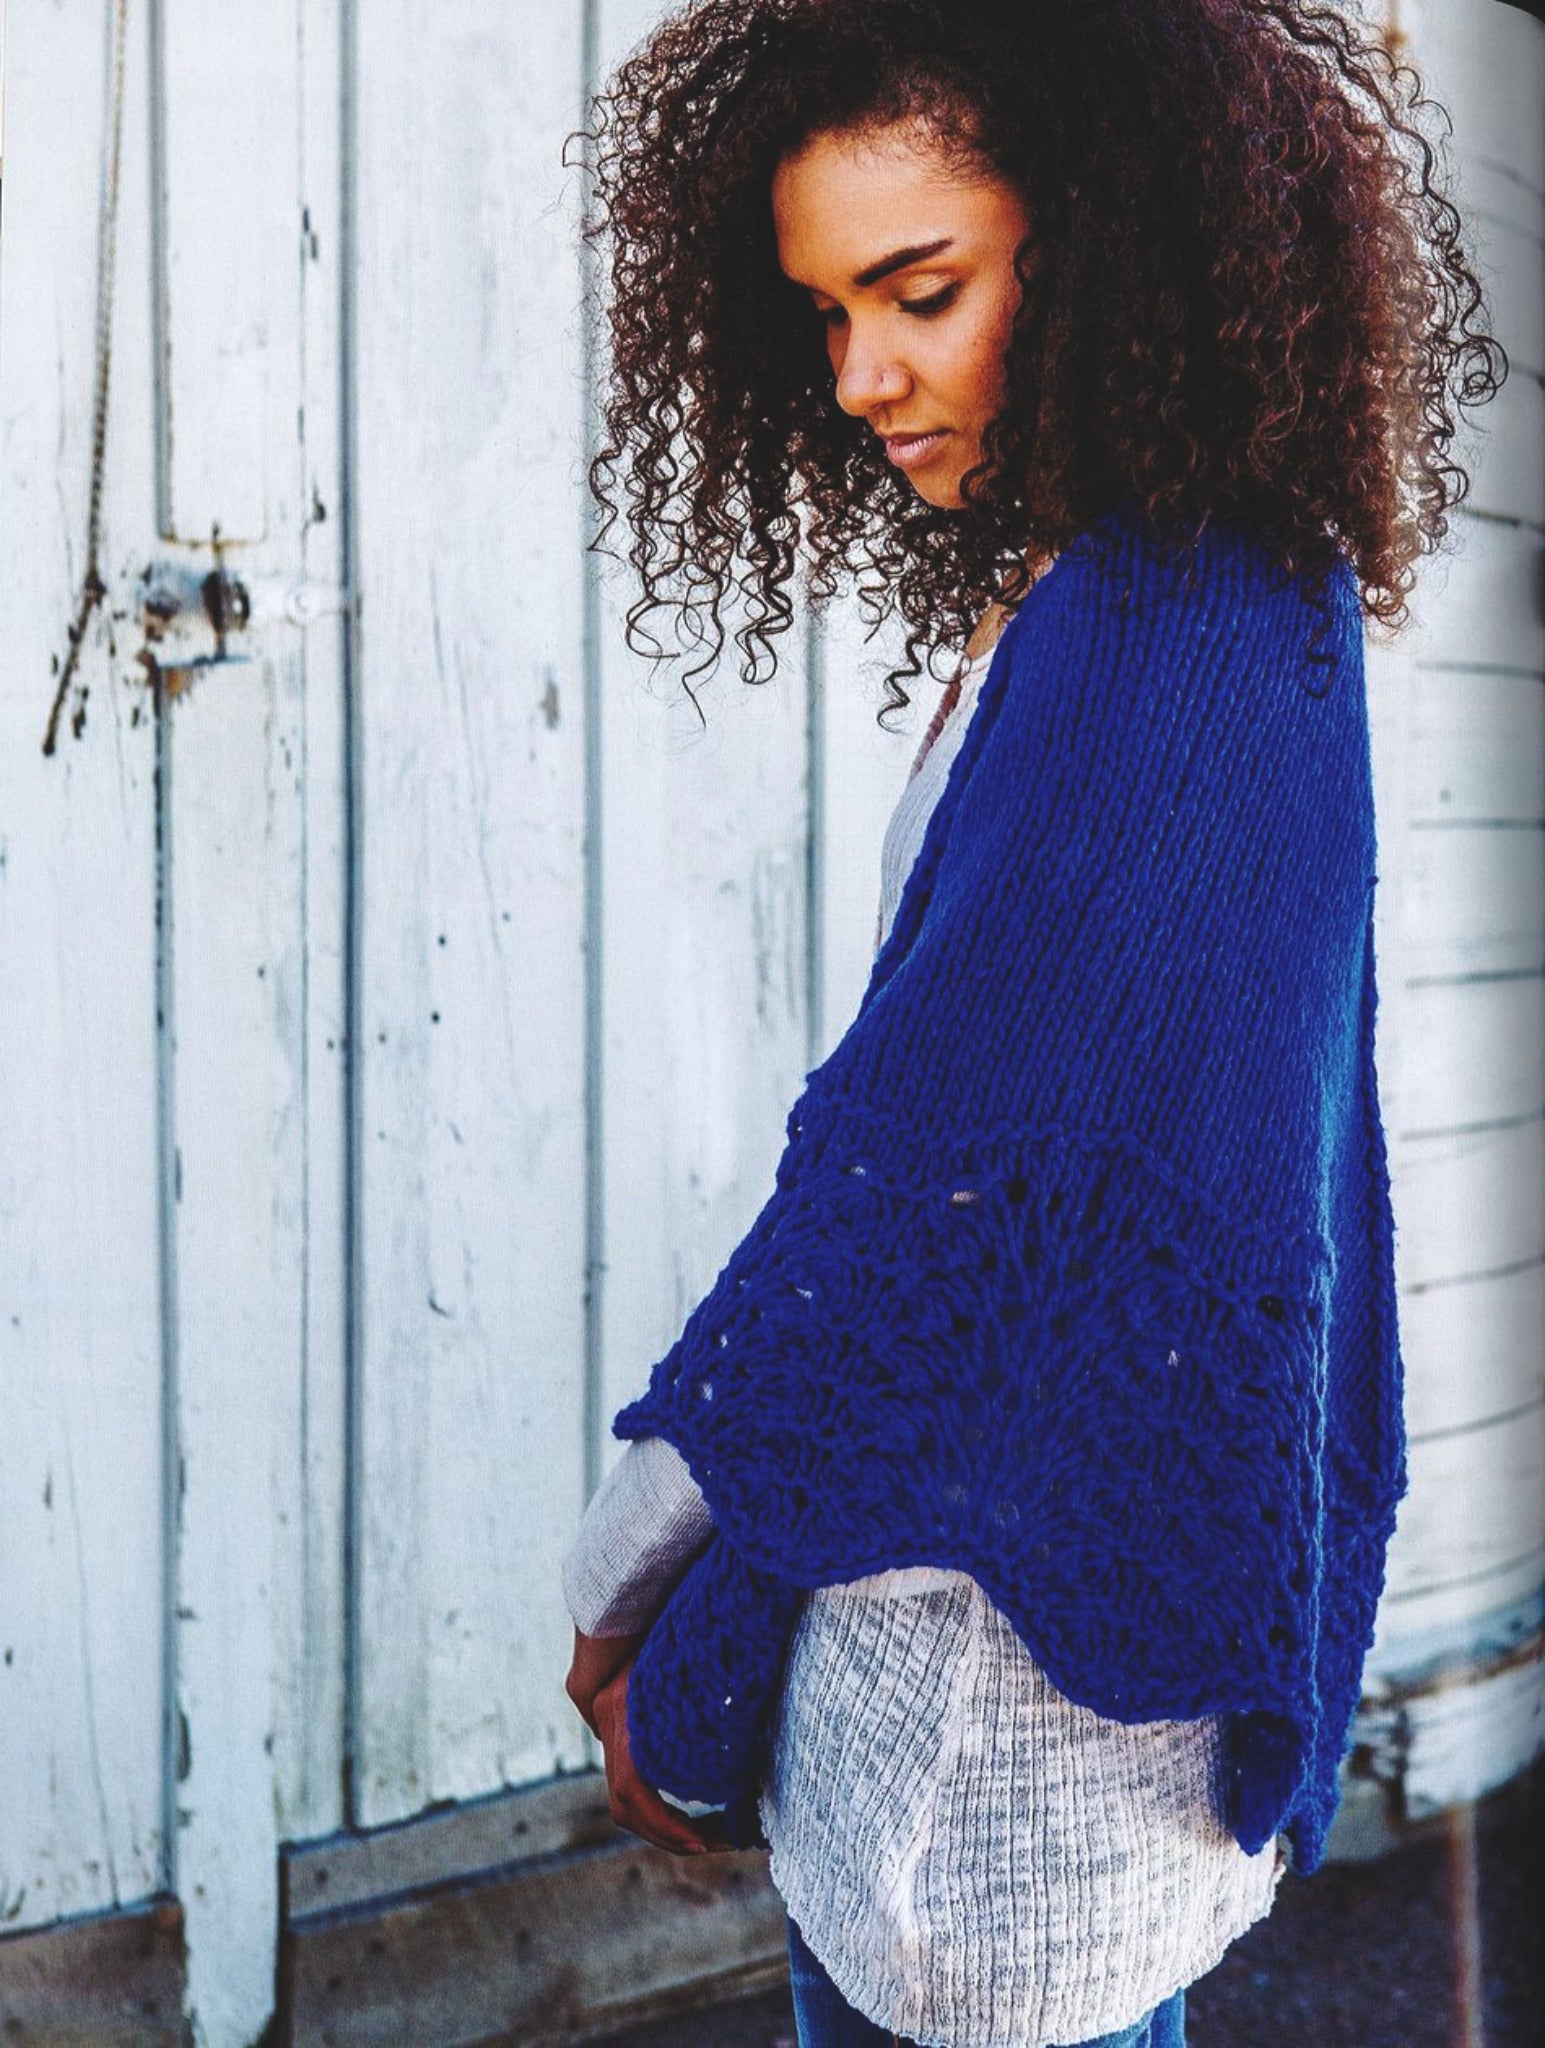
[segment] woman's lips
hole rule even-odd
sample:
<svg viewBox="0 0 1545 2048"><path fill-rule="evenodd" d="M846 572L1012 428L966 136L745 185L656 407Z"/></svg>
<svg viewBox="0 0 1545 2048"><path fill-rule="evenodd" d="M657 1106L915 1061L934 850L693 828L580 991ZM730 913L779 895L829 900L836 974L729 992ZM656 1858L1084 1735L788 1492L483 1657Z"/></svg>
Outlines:
<svg viewBox="0 0 1545 2048"><path fill-rule="evenodd" d="M888 457L901 468L909 469L929 460L946 437L949 430L936 430L927 434L887 436L883 439Z"/></svg>

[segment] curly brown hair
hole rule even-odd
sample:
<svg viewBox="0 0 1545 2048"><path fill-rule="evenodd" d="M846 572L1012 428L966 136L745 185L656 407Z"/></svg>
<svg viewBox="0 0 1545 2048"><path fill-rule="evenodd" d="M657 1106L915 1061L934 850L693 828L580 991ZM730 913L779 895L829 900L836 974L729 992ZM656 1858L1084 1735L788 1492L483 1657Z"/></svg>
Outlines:
<svg viewBox="0 0 1545 2048"><path fill-rule="evenodd" d="M587 243L611 239L610 372L589 482L603 510L595 547L616 524L619 472L643 594L626 614L630 646L662 655L641 619L670 606L717 662L726 638L720 607L734 591L746 609L734 634L749 683L795 615L787 587L804 557L807 596L820 606L849 574L876 619L894 606L909 630L880 718L910 702L900 680L924 672L919 650L961 649L990 602L1013 609L1030 581L1026 562L1047 560L1121 502L1180 540L1219 513L1249 519L1285 570L1319 583L1339 555L1354 567L1367 616L1402 625L1416 557L1437 547L1470 478L1448 455L1456 412L1495 395L1508 363L1488 324L1457 211L1433 179L1440 157L1417 123L1426 100L1417 74L1331 7L1298 0L693 0L657 26L592 103L593 210L582 224ZM918 119L958 167L1015 180L1034 227L1035 289L1023 292L1004 357L1006 398L955 510L922 501L859 421L837 407L820 316L780 269L769 193L775 168L814 136Z"/></svg>

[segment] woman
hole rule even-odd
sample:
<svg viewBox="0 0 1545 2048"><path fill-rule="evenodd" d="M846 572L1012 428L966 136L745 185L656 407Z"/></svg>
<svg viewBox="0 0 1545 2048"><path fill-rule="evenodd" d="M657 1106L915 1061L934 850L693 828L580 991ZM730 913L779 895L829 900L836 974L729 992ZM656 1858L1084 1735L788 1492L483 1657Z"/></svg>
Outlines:
<svg viewBox="0 0 1545 2048"><path fill-rule="evenodd" d="M722 601L738 590L749 666L793 616L785 589L802 556L817 601L845 569L873 573L908 625L906 677L937 647L956 663L886 837L878 955L859 1016L795 1105L775 1193L641 1396L613 1424L632 1444L592 1503L564 1574L577 1634L567 1692L603 1744L614 1817L679 1854L769 1843L803 2043L1178 2044L1187 1987L1270 1908L1283 1867L1318 1863L1405 1471L1387 1176L1372 1057L1374 836L1360 642L1364 615L1398 624L1414 558L1437 543L1467 480L1446 458L1454 412L1496 389L1502 354L1474 322L1480 296L1388 61L1329 13L1288 0L700 0L656 29L602 99L600 187L613 250L611 441L592 471L601 502L624 462L643 613L674 603L723 646Z"/></svg>

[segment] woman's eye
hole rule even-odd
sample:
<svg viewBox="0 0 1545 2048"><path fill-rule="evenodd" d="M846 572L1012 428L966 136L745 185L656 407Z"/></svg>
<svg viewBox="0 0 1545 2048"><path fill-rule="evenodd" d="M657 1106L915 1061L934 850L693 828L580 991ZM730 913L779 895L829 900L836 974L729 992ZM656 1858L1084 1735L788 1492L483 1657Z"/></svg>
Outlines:
<svg viewBox="0 0 1545 2048"><path fill-rule="evenodd" d="M928 297L912 301L896 301L901 310L915 317L926 318L944 311L958 296L959 285L953 284ZM846 316L840 304L831 307L816 309L818 317L826 327L834 327Z"/></svg>
<svg viewBox="0 0 1545 2048"><path fill-rule="evenodd" d="M941 312L957 297L958 287L952 284L930 297L913 301L900 301L903 310L911 314L924 317Z"/></svg>

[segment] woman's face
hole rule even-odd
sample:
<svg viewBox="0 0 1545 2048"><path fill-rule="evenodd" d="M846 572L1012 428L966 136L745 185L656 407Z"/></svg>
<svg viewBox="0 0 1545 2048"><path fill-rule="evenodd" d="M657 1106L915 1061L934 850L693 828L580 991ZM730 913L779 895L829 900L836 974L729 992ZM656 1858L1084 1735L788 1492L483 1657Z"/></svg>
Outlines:
<svg viewBox="0 0 1545 2048"><path fill-rule="evenodd" d="M1013 255L1029 229L1029 216L1017 189L1005 178L951 167L921 124L905 123L859 133L823 132L778 166L771 189L780 266L792 280L807 287L826 326L838 404L870 424L923 499L944 509L960 507L960 478L981 460L981 435L1003 402L1003 356L1020 295Z"/></svg>

